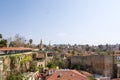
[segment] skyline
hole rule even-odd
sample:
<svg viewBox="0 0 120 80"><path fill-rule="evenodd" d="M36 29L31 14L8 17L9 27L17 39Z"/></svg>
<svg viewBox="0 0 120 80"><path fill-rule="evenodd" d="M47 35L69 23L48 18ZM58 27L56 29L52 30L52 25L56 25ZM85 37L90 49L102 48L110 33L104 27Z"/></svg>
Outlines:
<svg viewBox="0 0 120 80"><path fill-rule="evenodd" d="M109 43L107 44L113 44L120 43L120 36L119 38L120 30L120 22L119 24L120 18L120 9L119 11L120 5L119 6L120 1L118 0L114 0L116 1L110 0L99 0L101 1L95 0L75 0L77 1L71 0L43 0L45 1L39 0L34 1L32 0L22 0L18 1L14 0L6 0L4 1L0 1L0 32L3 36L4 38L13 37L16 35L14 34L19 34L27 39L33 39L33 44L38 44L42 38L44 44L49 44L49 40L52 44L88 44L92 45L103 44Z"/></svg>

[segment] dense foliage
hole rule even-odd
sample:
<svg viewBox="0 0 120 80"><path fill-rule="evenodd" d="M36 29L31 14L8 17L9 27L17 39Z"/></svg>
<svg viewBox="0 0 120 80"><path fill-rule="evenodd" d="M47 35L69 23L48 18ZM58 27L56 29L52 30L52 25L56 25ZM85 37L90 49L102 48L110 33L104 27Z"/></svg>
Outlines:
<svg viewBox="0 0 120 80"><path fill-rule="evenodd" d="M23 78L22 74L15 73L11 72L9 76L7 76L7 80L23 80Z"/></svg>
<svg viewBox="0 0 120 80"><path fill-rule="evenodd" d="M0 47L7 47L7 40L3 39L0 41Z"/></svg>
<svg viewBox="0 0 120 80"><path fill-rule="evenodd" d="M53 62L49 62L47 65L47 66L49 69L52 68L56 68L58 66Z"/></svg>
<svg viewBox="0 0 120 80"><path fill-rule="evenodd" d="M0 34L0 47L7 47L7 40L6 39L2 39L2 34Z"/></svg>
<svg viewBox="0 0 120 80"><path fill-rule="evenodd" d="M89 80L96 80L94 77L90 77Z"/></svg>

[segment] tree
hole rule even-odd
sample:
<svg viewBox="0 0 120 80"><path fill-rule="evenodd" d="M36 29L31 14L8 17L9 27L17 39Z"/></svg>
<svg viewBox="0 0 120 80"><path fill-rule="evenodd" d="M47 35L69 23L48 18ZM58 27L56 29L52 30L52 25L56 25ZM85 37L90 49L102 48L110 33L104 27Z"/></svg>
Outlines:
<svg viewBox="0 0 120 80"><path fill-rule="evenodd" d="M26 43L25 44L26 40L26 39L18 34L17 33L13 39L14 39L14 40L10 42L9 46L12 47L24 47Z"/></svg>
<svg viewBox="0 0 120 80"><path fill-rule="evenodd" d="M85 47L87 48L84 50L89 51L90 50L90 46L87 44Z"/></svg>
<svg viewBox="0 0 120 80"><path fill-rule="evenodd" d="M30 48L31 46L31 45L33 41L34 40L30 39L29 40Z"/></svg>
<svg viewBox="0 0 120 80"><path fill-rule="evenodd" d="M119 45L119 51L120 49L120 43Z"/></svg>
<svg viewBox="0 0 120 80"><path fill-rule="evenodd" d="M47 65L48 68L56 68L58 66L53 62L49 62Z"/></svg>
<svg viewBox="0 0 120 80"><path fill-rule="evenodd" d="M98 46L101 52L103 49L103 45L98 45Z"/></svg>
<svg viewBox="0 0 120 80"><path fill-rule="evenodd" d="M7 45L9 48L10 45L11 40L12 42L12 37L9 37L7 40Z"/></svg>
<svg viewBox="0 0 120 80"><path fill-rule="evenodd" d="M83 70L85 70L83 69L86 68L81 65L74 65L73 64L72 69Z"/></svg>
<svg viewBox="0 0 120 80"><path fill-rule="evenodd" d="M2 34L0 34L0 39L2 39Z"/></svg>
<svg viewBox="0 0 120 80"><path fill-rule="evenodd" d="M5 39L1 39L3 38L1 33L0 36L0 47L7 47L7 40Z"/></svg>
<svg viewBox="0 0 120 80"><path fill-rule="evenodd" d="M89 77L89 80L97 80L93 77Z"/></svg>
<svg viewBox="0 0 120 80"><path fill-rule="evenodd" d="M0 41L0 47L7 47L7 40L4 39Z"/></svg>
<svg viewBox="0 0 120 80"><path fill-rule="evenodd" d="M9 47L15 47L15 42L13 40L11 43L10 41Z"/></svg>
<svg viewBox="0 0 120 80"><path fill-rule="evenodd" d="M7 76L7 80L23 80L23 75L22 74L14 73L16 72L11 72L10 75Z"/></svg>

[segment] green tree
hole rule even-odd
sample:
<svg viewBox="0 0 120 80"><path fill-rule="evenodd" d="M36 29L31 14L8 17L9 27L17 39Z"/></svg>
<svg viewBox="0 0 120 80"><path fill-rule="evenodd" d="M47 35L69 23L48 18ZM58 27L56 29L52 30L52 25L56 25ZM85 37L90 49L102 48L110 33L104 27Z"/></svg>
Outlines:
<svg viewBox="0 0 120 80"><path fill-rule="evenodd" d="M34 40L30 39L29 40L30 48L31 46L31 45L33 41Z"/></svg>
<svg viewBox="0 0 120 80"><path fill-rule="evenodd" d="M103 45L98 45L100 51L104 50L103 49Z"/></svg>
<svg viewBox="0 0 120 80"><path fill-rule="evenodd" d="M83 70L85 70L83 69L86 68L81 65L74 65L73 64L72 69Z"/></svg>
<svg viewBox="0 0 120 80"><path fill-rule="evenodd" d="M89 77L89 80L97 80L93 77Z"/></svg>
<svg viewBox="0 0 120 80"><path fill-rule="evenodd" d="M0 34L0 39L2 39L2 34Z"/></svg>
<svg viewBox="0 0 120 80"><path fill-rule="evenodd" d="M56 68L58 66L53 62L49 62L47 65L47 66L49 69L52 68Z"/></svg>
<svg viewBox="0 0 120 80"><path fill-rule="evenodd" d="M10 41L9 47L14 47L15 46L15 42L13 40L11 43Z"/></svg>
<svg viewBox="0 0 120 80"><path fill-rule="evenodd" d="M1 39L3 38L1 33L0 36L0 47L7 47L7 40L5 39Z"/></svg>
<svg viewBox="0 0 120 80"><path fill-rule="evenodd" d="M7 80L23 80L23 78L22 74L18 74L18 73L11 72L10 75L7 76Z"/></svg>
<svg viewBox="0 0 120 80"><path fill-rule="evenodd" d="M36 66L34 62L33 64L32 60L31 63L32 66L30 66L30 71L35 72L39 70L39 67Z"/></svg>
<svg viewBox="0 0 120 80"><path fill-rule="evenodd" d="M7 47L7 40L3 39L0 41L0 47Z"/></svg>
<svg viewBox="0 0 120 80"><path fill-rule="evenodd" d="M87 44L85 47L87 48L84 50L89 51L90 50L90 46Z"/></svg>

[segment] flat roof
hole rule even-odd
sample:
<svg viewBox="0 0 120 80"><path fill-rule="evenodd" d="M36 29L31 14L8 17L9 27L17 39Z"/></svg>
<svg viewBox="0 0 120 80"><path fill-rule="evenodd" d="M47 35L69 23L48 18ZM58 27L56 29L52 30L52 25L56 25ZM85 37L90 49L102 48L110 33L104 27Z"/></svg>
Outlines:
<svg viewBox="0 0 120 80"><path fill-rule="evenodd" d="M0 48L0 51L13 51L26 50L32 50L32 48L28 48L20 47L2 47L4 48Z"/></svg>

